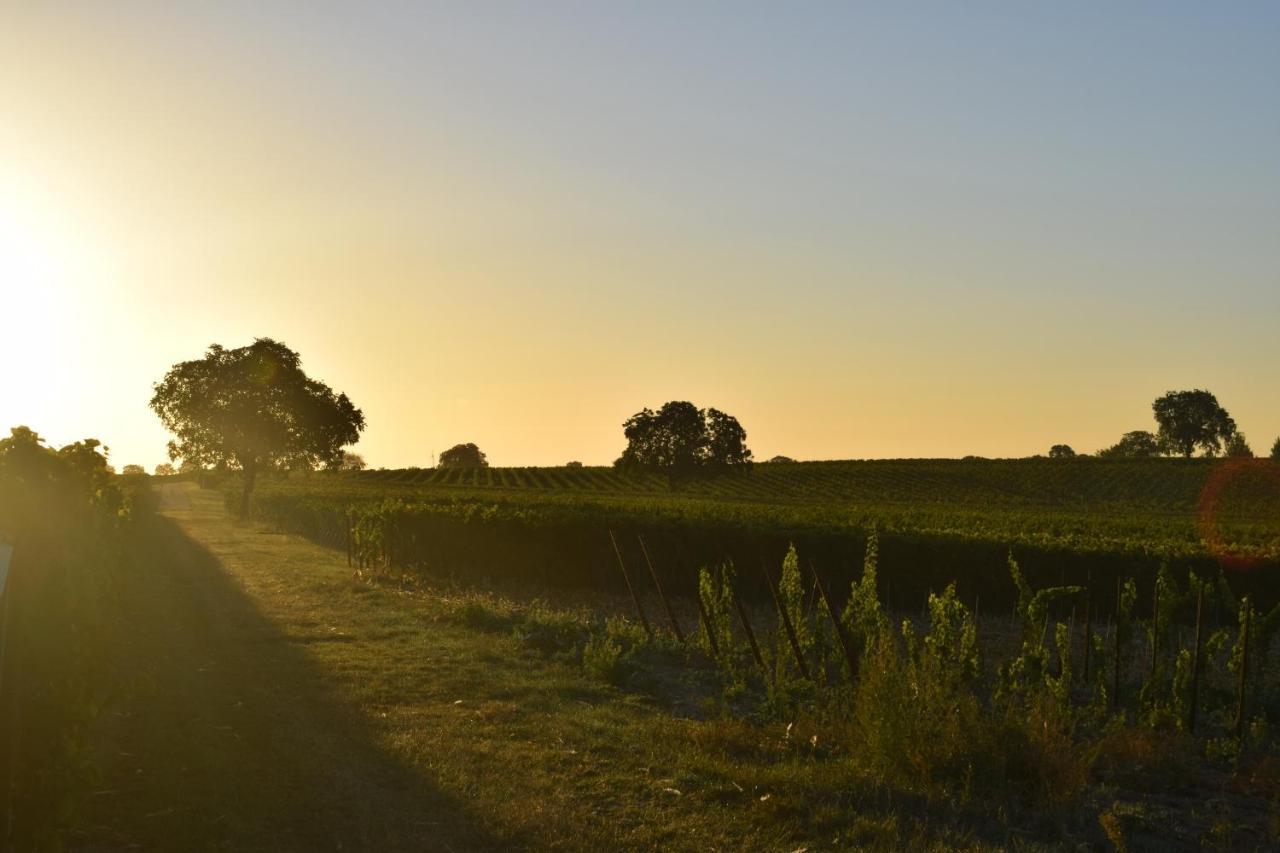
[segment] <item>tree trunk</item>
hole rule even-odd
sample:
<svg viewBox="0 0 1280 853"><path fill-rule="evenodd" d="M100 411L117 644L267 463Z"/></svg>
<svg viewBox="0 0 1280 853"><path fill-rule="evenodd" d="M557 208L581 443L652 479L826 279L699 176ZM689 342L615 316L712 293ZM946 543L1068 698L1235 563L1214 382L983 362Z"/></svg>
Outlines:
<svg viewBox="0 0 1280 853"><path fill-rule="evenodd" d="M242 520L248 518L250 509L250 501L256 478L257 461L252 459L243 464L242 481L242 492L239 516Z"/></svg>

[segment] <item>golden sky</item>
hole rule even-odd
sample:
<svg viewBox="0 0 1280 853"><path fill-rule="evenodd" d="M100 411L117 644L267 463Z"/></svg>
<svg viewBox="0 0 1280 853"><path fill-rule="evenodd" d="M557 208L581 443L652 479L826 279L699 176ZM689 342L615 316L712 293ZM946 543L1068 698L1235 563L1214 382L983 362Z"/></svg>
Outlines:
<svg viewBox="0 0 1280 853"><path fill-rule="evenodd" d="M133 4L20 4L0 16L0 427L24 422L59 443L95 434L112 447L115 464L162 462L166 436L145 403L165 369L216 342L232 347L269 335L300 351L308 372L351 396L370 424L358 448L373 466L425 465L450 444L473 440L498 464L609 463L622 448L621 421L642 407L682 398L737 414L758 457L1025 456L1062 441L1089 452L1150 423L1150 400L1171 388L1211 388L1261 452L1280 432L1280 240L1280 113L1277 15L1264 9L1221 15L1179 5L1148 21L1135 12L934 9L926 13L646 5L643 10L591 5L251 4Z"/></svg>

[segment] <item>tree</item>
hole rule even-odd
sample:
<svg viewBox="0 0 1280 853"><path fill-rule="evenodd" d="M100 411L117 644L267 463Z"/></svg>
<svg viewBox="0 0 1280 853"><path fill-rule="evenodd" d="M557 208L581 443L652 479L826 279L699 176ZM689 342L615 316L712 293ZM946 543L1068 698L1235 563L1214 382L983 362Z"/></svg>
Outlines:
<svg viewBox="0 0 1280 853"><path fill-rule="evenodd" d="M579 469L584 467L582 462L578 461L568 461L564 467L569 468Z"/></svg>
<svg viewBox="0 0 1280 853"><path fill-rule="evenodd" d="M1098 457L1109 458L1154 458L1161 455L1160 445L1155 435L1148 431L1138 430L1125 433L1116 445L1098 452Z"/></svg>
<svg viewBox="0 0 1280 853"><path fill-rule="evenodd" d="M1208 456L1216 455L1236 430L1235 422L1219 404L1214 395L1205 390L1168 392L1153 402L1153 410L1159 429L1157 436L1161 446L1171 453L1178 453L1189 459L1198 447Z"/></svg>
<svg viewBox="0 0 1280 853"><path fill-rule="evenodd" d="M141 465L135 464L126 464L123 468L121 473L126 476L145 476L146 474L145 468Z"/></svg>
<svg viewBox="0 0 1280 853"><path fill-rule="evenodd" d="M771 464L788 464L796 462L793 458L783 455L776 455L765 461Z"/></svg>
<svg viewBox="0 0 1280 853"><path fill-rule="evenodd" d="M351 452L343 451L337 466L338 470L343 471L362 471L367 467L365 461L361 455Z"/></svg>
<svg viewBox="0 0 1280 853"><path fill-rule="evenodd" d="M1076 452L1068 445L1064 444L1056 444L1051 447L1048 454L1050 458L1060 459L1063 458L1073 458L1077 456Z"/></svg>
<svg viewBox="0 0 1280 853"><path fill-rule="evenodd" d="M160 463L155 468L153 473L157 476L171 476L176 474L177 472L174 466L169 463Z"/></svg>
<svg viewBox="0 0 1280 853"><path fill-rule="evenodd" d="M1278 437L1272 447L1270 454L1272 459L1280 460L1280 437Z"/></svg>
<svg viewBox="0 0 1280 853"><path fill-rule="evenodd" d="M1225 445L1225 456L1235 458L1254 458L1254 453L1249 445L1245 436L1242 432L1237 431L1228 438Z"/></svg>
<svg viewBox="0 0 1280 853"><path fill-rule="evenodd" d="M746 433L736 418L714 408L708 408L705 412L705 420L708 437L708 457L705 464L722 467L735 467L747 465L752 460L752 453L746 446Z"/></svg>
<svg viewBox="0 0 1280 853"><path fill-rule="evenodd" d="M735 418L716 409L699 409L688 401L672 401L665 404L657 411L645 408L624 422L624 434L628 443L615 465L622 468L646 468L664 471L672 478L703 469L746 467L751 462L752 454L745 444L746 432Z"/></svg>
<svg viewBox="0 0 1280 853"><path fill-rule="evenodd" d="M175 364L155 387L150 406L176 438L167 445L170 459L198 465L242 470L241 517L247 517L256 477L259 471L285 465L335 464L343 446L357 442L365 424L362 412L344 395L304 374L298 354L282 343L261 337L248 346L228 350L214 343L203 358Z"/></svg>
<svg viewBox="0 0 1280 853"><path fill-rule="evenodd" d="M475 443L457 444L439 455L439 468L480 468L489 466L485 455Z"/></svg>

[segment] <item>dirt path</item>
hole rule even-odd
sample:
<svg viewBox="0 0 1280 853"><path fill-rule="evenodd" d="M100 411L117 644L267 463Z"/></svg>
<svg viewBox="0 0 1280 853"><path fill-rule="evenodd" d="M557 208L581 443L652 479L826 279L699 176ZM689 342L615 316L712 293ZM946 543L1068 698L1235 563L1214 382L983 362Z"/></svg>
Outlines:
<svg viewBox="0 0 1280 853"><path fill-rule="evenodd" d="M106 774L76 837L80 849L247 850L485 849L514 842L485 833L463 803L445 794L388 751L366 718L307 650L317 644L346 642L351 634L330 622L332 611L308 616L305 597L316 592L315 580L289 593L297 578L299 544L227 522L215 497L182 483L163 488L163 513L144 529L137 562L127 578L123 599L129 629L119 656L123 701L106 715L110 737L98 759ZM304 549L302 555L332 570L333 556ZM270 613L261 609L263 600L276 602Z"/></svg>

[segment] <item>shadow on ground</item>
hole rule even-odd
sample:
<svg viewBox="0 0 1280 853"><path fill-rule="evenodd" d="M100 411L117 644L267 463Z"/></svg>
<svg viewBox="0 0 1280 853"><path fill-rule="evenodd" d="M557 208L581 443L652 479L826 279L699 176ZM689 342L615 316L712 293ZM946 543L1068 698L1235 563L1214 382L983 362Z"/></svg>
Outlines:
<svg viewBox="0 0 1280 853"><path fill-rule="evenodd" d="M106 711L97 762L104 772L101 786L88 803L70 846L76 849L391 850L475 850L524 847L518 839L489 832L463 802L439 789L380 745L370 722L326 688L324 675L297 644L290 642L268 621L209 551L185 535L174 521L158 516L144 522L131 568L121 584L126 626L118 659L121 682L120 699Z"/></svg>

